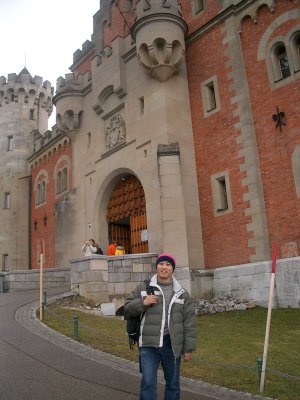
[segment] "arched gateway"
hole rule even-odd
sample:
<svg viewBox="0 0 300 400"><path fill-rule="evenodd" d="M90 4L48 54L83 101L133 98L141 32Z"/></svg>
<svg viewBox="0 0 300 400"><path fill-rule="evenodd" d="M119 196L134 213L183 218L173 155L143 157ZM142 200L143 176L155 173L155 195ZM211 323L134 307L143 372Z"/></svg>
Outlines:
<svg viewBox="0 0 300 400"><path fill-rule="evenodd" d="M128 175L121 178L119 182L116 185L111 195L107 209L107 218L109 233L109 241L115 240L124 246L127 254L145 253L148 252L147 227L146 204L144 190L139 180L134 175Z"/></svg>

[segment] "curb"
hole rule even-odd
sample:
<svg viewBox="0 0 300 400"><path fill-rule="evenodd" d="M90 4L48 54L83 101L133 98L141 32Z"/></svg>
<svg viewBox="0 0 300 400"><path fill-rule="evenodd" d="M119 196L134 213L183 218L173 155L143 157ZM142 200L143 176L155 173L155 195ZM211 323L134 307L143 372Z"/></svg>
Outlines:
<svg viewBox="0 0 300 400"><path fill-rule="evenodd" d="M36 301L23 306L16 311L15 316L15 320L26 329L32 333L59 347L100 364L105 365L114 369L128 373L135 376L140 376L139 368L139 364L92 348L85 345L59 333L50 328L37 319L36 312L39 307L39 302ZM253 395L249 393L240 392L208 383L203 381L181 377L181 390L202 395L212 399L219 400L276 400L269 397L263 397L259 395ZM47 301L49 303L53 302L63 297L67 297L74 294L71 291L64 294L50 297ZM158 382L164 384L164 379L162 371L158 371Z"/></svg>

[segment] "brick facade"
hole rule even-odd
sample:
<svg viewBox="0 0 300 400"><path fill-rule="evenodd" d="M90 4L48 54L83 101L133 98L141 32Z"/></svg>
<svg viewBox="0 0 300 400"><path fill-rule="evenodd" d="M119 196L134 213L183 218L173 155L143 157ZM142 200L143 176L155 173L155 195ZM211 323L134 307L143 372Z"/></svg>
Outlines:
<svg viewBox="0 0 300 400"><path fill-rule="evenodd" d="M267 7L260 8L257 15L257 24L248 18L243 21L242 26L241 38L253 115L260 163L268 225L270 243L276 241L285 248L288 242L295 242L299 248L300 240L299 228L300 220L300 200L296 193L292 164L292 156L295 149L300 140L300 134L298 112L299 96L300 90L299 75L285 84L272 90L269 83L268 73L265 60L257 61L259 45L267 27L271 27L275 20L279 21L278 27L274 27L268 39L268 43L277 37L281 38L288 37L290 31L295 27L300 27L300 17L296 2L277 1L274 12L270 13ZM272 115L276 114L277 105L286 115L285 124L280 131L272 119ZM281 22L281 18L285 13L290 13L289 17ZM286 256L284 250L280 256ZM293 256L297 255L294 247Z"/></svg>
<svg viewBox="0 0 300 400"><path fill-rule="evenodd" d="M52 268L56 267L55 241L56 219L56 208L59 202L63 200L72 186L72 173L71 169L72 151L71 141L64 139L60 139L60 143L54 144L50 148L46 149L37 156L33 156L31 160L32 164L31 172L32 176L31 216L31 268L39 268L40 252L43 245L44 258L44 268ZM67 167L67 189L57 194L57 172L62 170ZM46 183L45 202L36 206L37 185L45 181ZM41 241L44 241L42 246Z"/></svg>
<svg viewBox="0 0 300 400"><path fill-rule="evenodd" d="M257 184L249 178L249 171L243 156L243 145L238 127L240 119L236 112L236 92L233 88L234 63L230 61L226 35L230 34L222 22L189 44L187 48L187 63L199 191L205 260L206 268L247 263L251 261L255 248L250 244L255 233L247 228L254 218L249 211L249 185ZM249 90L250 104L249 111L252 115L263 190L263 200L265 205L269 243L276 241L282 246L287 242L294 242L299 245L299 199L296 195L292 166L292 156L300 137L299 123L296 119L296 108L299 101L299 80L295 79L275 90L270 87L265 60L258 62L258 48L264 34L273 22L285 13L298 8L296 2L277 1L273 12L265 5L257 9L255 22L249 15L242 20L239 36L242 52L239 62L245 66L245 80L239 84ZM233 212L215 217L213 213L212 191L210 178L215 172L229 170L233 208ZM203 106L200 84L213 75L217 75L219 95L221 104L220 111L206 118L203 114ZM288 34L292 28L299 25L299 19L291 16L287 21L283 21L272 33L268 39L269 43L274 37L281 37ZM287 123L280 132L271 116L276 113L276 106L286 113ZM190 23L191 30L195 29L196 19ZM287 252L283 251L278 257L285 257ZM205 11L201 18L205 19Z"/></svg>

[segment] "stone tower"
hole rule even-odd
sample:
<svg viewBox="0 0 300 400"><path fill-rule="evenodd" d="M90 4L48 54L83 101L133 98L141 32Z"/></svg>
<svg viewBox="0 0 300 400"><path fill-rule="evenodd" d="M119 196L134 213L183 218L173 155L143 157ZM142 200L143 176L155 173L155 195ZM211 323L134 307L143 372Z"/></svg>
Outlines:
<svg viewBox="0 0 300 400"><path fill-rule="evenodd" d="M30 187L30 172L28 168L27 159L32 151L30 139L30 133L34 130L44 133L48 126L48 119L52 111L52 103L53 89L48 81L43 82L42 78L38 76L32 77L25 67L18 75L14 73L8 75L8 80L4 76L0 76L0 195L1 199L0 210L0 221L1 225L0 238L0 244L1 270L30 269L29 233Z"/></svg>

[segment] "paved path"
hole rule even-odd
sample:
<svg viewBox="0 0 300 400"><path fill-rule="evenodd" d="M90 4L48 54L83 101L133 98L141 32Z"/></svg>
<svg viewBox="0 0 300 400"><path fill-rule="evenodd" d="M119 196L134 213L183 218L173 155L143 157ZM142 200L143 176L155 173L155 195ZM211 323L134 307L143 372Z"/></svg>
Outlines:
<svg viewBox="0 0 300 400"><path fill-rule="evenodd" d="M95 400L138 400L140 375L137 364L118 358L88 347L62 335L50 329L36 319L35 314L38 305L39 291L24 291L20 292L0 294L0 400ZM262 399L262 397L237 392L211 385L203 382L182 378L182 391L181 400L207 400ZM60 289L47 290L47 297L59 295L66 290ZM159 373L159 390L158 399L163 399L163 378Z"/></svg>

